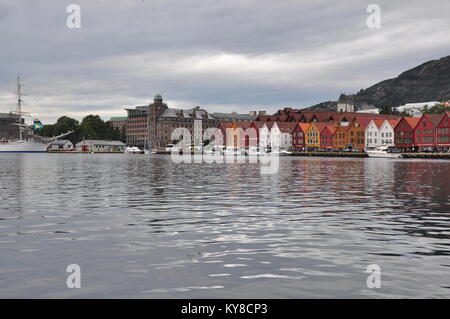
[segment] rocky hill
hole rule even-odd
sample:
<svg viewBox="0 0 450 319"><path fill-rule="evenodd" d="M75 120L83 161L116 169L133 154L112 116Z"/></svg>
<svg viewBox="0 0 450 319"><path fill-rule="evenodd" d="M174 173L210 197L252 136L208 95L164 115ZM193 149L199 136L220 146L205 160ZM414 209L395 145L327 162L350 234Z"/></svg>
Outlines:
<svg viewBox="0 0 450 319"><path fill-rule="evenodd" d="M422 64L401 74L396 78L385 80L357 93L347 96L354 102L356 110L386 106L392 107L414 102L441 101L445 101L450 100L450 56L437 60L433 60ZM309 109L320 110L334 110L336 106L336 101L328 101L309 107Z"/></svg>

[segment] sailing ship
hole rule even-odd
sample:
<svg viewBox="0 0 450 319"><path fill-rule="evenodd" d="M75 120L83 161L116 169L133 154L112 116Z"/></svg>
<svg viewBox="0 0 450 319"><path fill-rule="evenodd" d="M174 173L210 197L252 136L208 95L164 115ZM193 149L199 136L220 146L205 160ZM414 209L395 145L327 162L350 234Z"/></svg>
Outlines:
<svg viewBox="0 0 450 319"><path fill-rule="evenodd" d="M11 114L17 116L17 122L11 124L18 127L19 135L19 139L7 139L3 137L0 137L0 153L11 153L46 152L49 144L55 140L73 133L73 131L70 131L55 137L50 138L34 135L34 132L25 123L23 116L32 116L27 112L22 111L22 104L23 102L22 97L26 95L22 91L23 84L20 83L20 78L18 75L16 84L17 86L17 107L16 111L12 111ZM39 120L35 120L35 129L38 122L41 125Z"/></svg>

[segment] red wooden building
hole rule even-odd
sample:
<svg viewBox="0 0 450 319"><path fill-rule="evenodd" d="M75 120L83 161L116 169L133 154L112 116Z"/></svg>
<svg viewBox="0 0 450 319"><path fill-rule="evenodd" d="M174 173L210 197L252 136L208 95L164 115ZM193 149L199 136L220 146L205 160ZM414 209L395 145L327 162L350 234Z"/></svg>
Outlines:
<svg viewBox="0 0 450 319"><path fill-rule="evenodd" d="M402 117L394 129L394 142L396 147L404 151L409 151L414 149L414 130L416 126L420 119L411 117Z"/></svg>
<svg viewBox="0 0 450 319"><path fill-rule="evenodd" d="M292 132L292 148L296 151L303 151L305 148L305 140L306 132L308 128L310 125L309 123L298 123L294 128Z"/></svg>
<svg viewBox="0 0 450 319"><path fill-rule="evenodd" d="M427 149L434 150L437 146L437 127L441 120L443 116L442 114L423 114L416 126L414 130L414 144L418 149L420 151Z"/></svg>
<svg viewBox="0 0 450 319"><path fill-rule="evenodd" d="M441 151L449 151L450 147L450 111L447 111L442 117L437 127L437 148Z"/></svg>
<svg viewBox="0 0 450 319"><path fill-rule="evenodd" d="M337 128L335 125L327 125L322 129L320 137L320 148L323 149L330 149L334 148L333 138Z"/></svg>

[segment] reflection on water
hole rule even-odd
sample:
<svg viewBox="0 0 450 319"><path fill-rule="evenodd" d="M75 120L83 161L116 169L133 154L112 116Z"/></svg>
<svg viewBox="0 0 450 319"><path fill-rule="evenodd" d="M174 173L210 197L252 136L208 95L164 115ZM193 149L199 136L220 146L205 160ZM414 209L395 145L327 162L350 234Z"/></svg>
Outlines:
<svg viewBox="0 0 450 319"><path fill-rule="evenodd" d="M19 154L0 156L0 297L66 297L221 298L385 297L450 297L450 184L450 161L382 159L280 158L280 169L277 175L261 175L259 164L175 164L166 156L120 155ZM80 264L82 275L82 289L66 288L66 265ZM382 285L380 289L367 289L365 269L370 263L381 266Z"/></svg>

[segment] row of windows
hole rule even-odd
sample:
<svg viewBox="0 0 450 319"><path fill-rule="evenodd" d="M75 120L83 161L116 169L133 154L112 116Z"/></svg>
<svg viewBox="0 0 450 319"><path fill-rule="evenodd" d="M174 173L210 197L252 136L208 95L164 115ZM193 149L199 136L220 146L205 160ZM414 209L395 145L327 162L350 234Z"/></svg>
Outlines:
<svg viewBox="0 0 450 319"><path fill-rule="evenodd" d="M434 136L418 136L417 139L418 142L424 142L433 143L434 141Z"/></svg>
<svg viewBox="0 0 450 319"><path fill-rule="evenodd" d="M434 130L432 129L424 129L423 132L422 134L420 129L418 131L417 129L417 134L420 134L418 135L423 134L434 134Z"/></svg>
<svg viewBox="0 0 450 319"><path fill-rule="evenodd" d="M351 138L350 141L350 143L354 144L352 143L362 144L364 143L364 139L355 139Z"/></svg>
<svg viewBox="0 0 450 319"><path fill-rule="evenodd" d="M410 138L398 138L397 140L397 144L412 144L412 139Z"/></svg>

